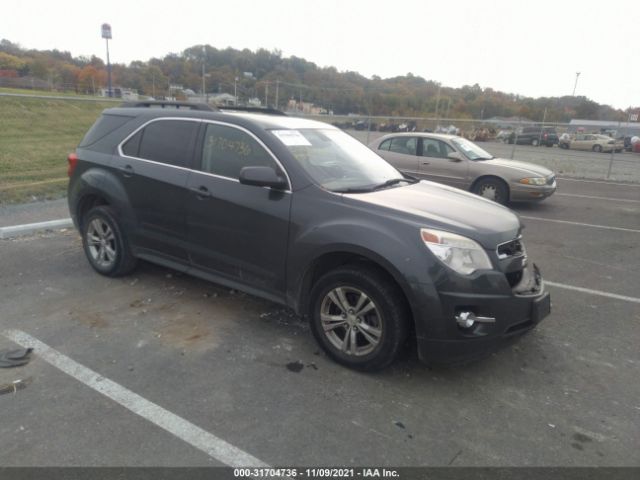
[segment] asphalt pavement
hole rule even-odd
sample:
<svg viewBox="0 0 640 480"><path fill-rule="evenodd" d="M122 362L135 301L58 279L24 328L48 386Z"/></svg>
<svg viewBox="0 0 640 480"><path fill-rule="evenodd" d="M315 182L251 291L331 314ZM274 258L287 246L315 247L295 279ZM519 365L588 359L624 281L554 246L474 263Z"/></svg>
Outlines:
<svg viewBox="0 0 640 480"><path fill-rule="evenodd" d="M29 382L25 389L0 396L0 466L206 466L232 462L243 453L270 465L401 466L640 466L640 385L637 378L640 365L640 186L588 181L560 180L557 194L539 204L513 206L525 223L524 239L530 258L540 266L552 296L553 312L535 331L484 360L464 367L432 369L420 364L411 352L380 374L361 374L336 365L318 350L306 325L289 310L251 296L145 263L131 276L112 280L93 273L84 257L76 231L50 232L0 241L0 349L16 348L16 331L40 342L28 366L0 370L0 385L23 379Z"/></svg>

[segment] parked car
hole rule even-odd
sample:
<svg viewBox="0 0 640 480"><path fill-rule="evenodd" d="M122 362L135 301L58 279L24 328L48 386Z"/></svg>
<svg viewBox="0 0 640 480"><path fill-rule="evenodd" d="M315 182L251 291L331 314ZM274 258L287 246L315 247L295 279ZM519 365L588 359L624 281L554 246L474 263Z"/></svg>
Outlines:
<svg viewBox="0 0 640 480"><path fill-rule="evenodd" d="M550 312L550 300L539 271L526 254L519 217L505 207L459 190L407 177L351 136L325 123L279 115L180 108L150 102L105 110L69 158L68 204L74 223L81 233L84 251L92 268L104 276L124 275L132 270L140 258L292 307L299 314L308 316L314 337L332 359L347 366L367 370L380 369L392 362L411 338L422 360L435 363L468 360L485 354L506 340L531 329Z"/></svg>
<svg viewBox="0 0 640 480"><path fill-rule="evenodd" d="M379 138L370 144L370 148L400 170L410 175L467 190L503 204L512 201L537 201L545 199L554 193L556 189L555 173L545 167L525 162L496 158L469 140L455 135L415 133L388 135Z"/></svg>
<svg viewBox="0 0 640 480"><path fill-rule="evenodd" d="M624 142L621 140L616 140L606 135L594 134L584 134L580 133L573 135L569 135L563 138L559 145L561 148L579 150L584 150L598 152L611 152L612 150L618 153L623 151L624 147Z"/></svg>
<svg viewBox="0 0 640 480"><path fill-rule="evenodd" d="M510 135L508 143L513 144L513 143L531 145L533 146L544 145L548 147L558 144L559 138L556 129L552 127L525 127L518 129Z"/></svg>

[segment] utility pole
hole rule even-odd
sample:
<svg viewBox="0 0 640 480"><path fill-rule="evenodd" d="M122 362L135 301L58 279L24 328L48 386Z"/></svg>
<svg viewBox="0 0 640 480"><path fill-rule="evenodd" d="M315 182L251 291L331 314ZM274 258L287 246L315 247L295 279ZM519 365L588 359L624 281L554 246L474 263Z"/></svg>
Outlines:
<svg viewBox="0 0 640 480"><path fill-rule="evenodd" d="M102 36L106 41L107 68L108 78L108 96L113 97L112 86L111 67L109 55L109 41L112 37L111 26L105 22L101 27L102 32Z"/></svg>
<svg viewBox="0 0 640 480"><path fill-rule="evenodd" d="M235 77L234 80L234 96L235 106L239 105L238 104L237 89L237 85L238 77Z"/></svg>
<svg viewBox="0 0 640 480"><path fill-rule="evenodd" d="M266 81L265 84L265 106L268 107L268 97L269 81Z"/></svg>
<svg viewBox="0 0 640 480"><path fill-rule="evenodd" d="M581 73L582 72L576 72L576 77L573 91L572 96L576 97L575 96L575 94L578 82L579 77Z"/></svg>
<svg viewBox="0 0 640 480"><path fill-rule="evenodd" d="M278 80L276 80L276 85L275 108L278 109L279 99L279 85L280 81Z"/></svg>
<svg viewBox="0 0 640 480"><path fill-rule="evenodd" d="M203 102L206 103L205 82L205 68L206 52L204 44L202 47L203 60L202 58L202 90Z"/></svg>

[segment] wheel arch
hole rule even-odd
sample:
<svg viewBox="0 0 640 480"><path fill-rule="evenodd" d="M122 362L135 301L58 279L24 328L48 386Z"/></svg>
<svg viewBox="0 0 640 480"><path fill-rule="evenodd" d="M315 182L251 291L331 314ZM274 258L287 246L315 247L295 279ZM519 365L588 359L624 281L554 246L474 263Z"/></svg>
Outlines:
<svg viewBox="0 0 640 480"><path fill-rule="evenodd" d="M374 252L360 247L344 247L320 253L308 263L301 276L295 293L294 308L299 315L308 315L311 305L311 291L314 284L325 274L338 267L346 265L359 265L375 269L397 287L410 317L408 326L411 334L415 331L415 324L416 312L412 310L411 293L410 286L404 279L401 273L388 261Z"/></svg>

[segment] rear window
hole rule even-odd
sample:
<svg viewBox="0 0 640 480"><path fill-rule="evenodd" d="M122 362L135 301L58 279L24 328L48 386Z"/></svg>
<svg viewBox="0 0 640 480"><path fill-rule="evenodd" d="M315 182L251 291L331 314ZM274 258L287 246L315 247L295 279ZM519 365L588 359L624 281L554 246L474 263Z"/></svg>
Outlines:
<svg viewBox="0 0 640 480"><path fill-rule="evenodd" d="M90 146L125 124L134 117L118 115L103 114L93 125L84 137L79 146L84 147Z"/></svg>

